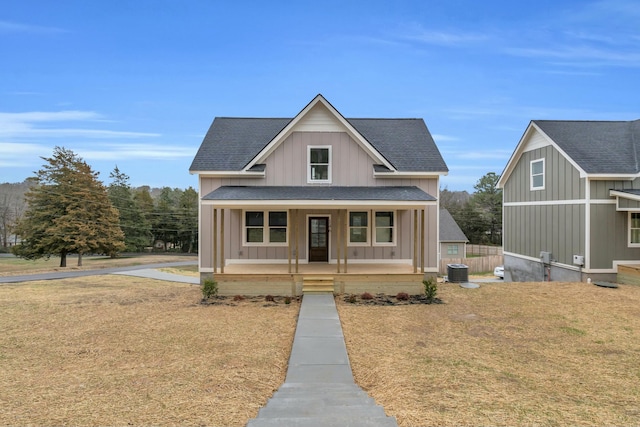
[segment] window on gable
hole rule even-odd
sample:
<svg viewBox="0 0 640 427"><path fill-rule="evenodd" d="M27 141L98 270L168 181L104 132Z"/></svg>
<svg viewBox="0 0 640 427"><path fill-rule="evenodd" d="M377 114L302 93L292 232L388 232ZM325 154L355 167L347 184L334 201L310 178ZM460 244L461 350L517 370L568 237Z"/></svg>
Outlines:
<svg viewBox="0 0 640 427"><path fill-rule="evenodd" d="M395 213L392 211L375 211L375 239L374 243L380 245L390 245L395 243L395 230L394 219Z"/></svg>
<svg viewBox="0 0 640 427"><path fill-rule="evenodd" d="M286 211L246 211L244 220L245 236L245 244L252 245L267 245L271 244L280 245L287 243L287 233L288 215Z"/></svg>
<svg viewBox="0 0 640 427"><path fill-rule="evenodd" d="M369 212L365 211L351 211L349 214L349 243L352 245L366 245L369 241L369 235L368 216Z"/></svg>
<svg viewBox="0 0 640 427"><path fill-rule="evenodd" d="M448 245L447 250L447 254L450 255L457 255L459 254L459 250L458 245Z"/></svg>
<svg viewBox="0 0 640 427"><path fill-rule="evenodd" d="M531 161L530 166L530 190L543 190L545 187L545 163L544 159L537 160Z"/></svg>
<svg viewBox="0 0 640 427"><path fill-rule="evenodd" d="M308 183L331 183L331 146L308 146Z"/></svg>
<svg viewBox="0 0 640 427"><path fill-rule="evenodd" d="M640 246L640 213L636 212L629 212L629 246L633 246L636 247Z"/></svg>

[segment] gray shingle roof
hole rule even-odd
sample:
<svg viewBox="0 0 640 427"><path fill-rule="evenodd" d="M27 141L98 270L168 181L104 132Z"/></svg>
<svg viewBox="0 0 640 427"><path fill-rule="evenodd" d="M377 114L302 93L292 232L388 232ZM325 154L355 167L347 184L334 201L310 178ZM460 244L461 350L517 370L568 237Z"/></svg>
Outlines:
<svg viewBox="0 0 640 427"><path fill-rule="evenodd" d="M190 167L190 171L241 171L292 119L285 118L238 118L216 117L210 127ZM410 172L440 172L449 171L431 135L422 119L345 119L399 171Z"/></svg>
<svg viewBox="0 0 640 427"><path fill-rule="evenodd" d="M533 122L546 134L587 173L598 174L634 174L640 172L640 120L630 121L560 121L534 120Z"/></svg>
<svg viewBox="0 0 640 427"><path fill-rule="evenodd" d="M447 242L468 242L468 239L460 228L455 220L447 209L440 209L440 223L439 227L440 235L440 241Z"/></svg>
<svg viewBox="0 0 640 427"><path fill-rule="evenodd" d="M435 197L414 186L363 187L323 186L222 186L203 197L202 200L235 201L258 200L353 200L366 201L436 201Z"/></svg>

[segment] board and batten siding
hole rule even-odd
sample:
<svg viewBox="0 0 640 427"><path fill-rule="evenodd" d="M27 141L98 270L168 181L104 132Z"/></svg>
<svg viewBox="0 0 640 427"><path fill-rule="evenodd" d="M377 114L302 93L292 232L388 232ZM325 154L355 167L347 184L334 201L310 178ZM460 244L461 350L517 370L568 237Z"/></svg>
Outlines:
<svg viewBox="0 0 640 427"><path fill-rule="evenodd" d="M525 152L521 156L504 187L504 203L545 201L556 200L585 200L586 179L580 177L579 171L562 155L553 147L553 146L550 145ZM530 162L538 159L545 159L545 189L531 191Z"/></svg>
<svg viewBox="0 0 640 427"><path fill-rule="evenodd" d="M636 179L634 180L590 180L590 187L591 189L590 194L592 200L611 200L610 190L619 190L640 189L640 179Z"/></svg>
<svg viewBox="0 0 640 427"><path fill-rule="evenodd" d="M540 134L534 133L528 146L530 149L522 154L504 186L503 193L504 202L503 227L504 251L538 259L541 251L551 252L554 260L559 263L573 265L573 254L584 255L586 234L585 199L586 179L580 177L580 172L559 152L544 140ZM530 167L531 161L545 159L545 188L541 190L531 190L531 176Z"/></svg>
<svg viewBox="0 0 640 427"><path fill-rule="evenodd" d="M539 258L540 252L545 251L551 252L554 260L559 263L571 265L573 261L573 254L584 254L585 240L585 206L576 204L565 205L511 206L503 212L504 224L504 251L534 258Z"/></svg>

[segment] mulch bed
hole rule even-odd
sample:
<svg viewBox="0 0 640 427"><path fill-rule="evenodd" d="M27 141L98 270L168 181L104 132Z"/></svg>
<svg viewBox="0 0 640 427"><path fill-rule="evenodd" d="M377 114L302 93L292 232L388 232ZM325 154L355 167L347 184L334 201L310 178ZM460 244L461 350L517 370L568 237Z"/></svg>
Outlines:
<svg viewBox="0 0 640 427"><path fill-rule="evenodd" d="M362 294L348 294L340 296L344 302L356 305L379 306L394 306L403 305L426 304L442 304L444 303L439 297L429 299L426 295L415 295L399 294L392 296L381 293L376 294L364 293Z"/></svg>
<svg viewBox="0 0 640 427"><path fill-rule="evenodd" d="M264 295L260 296L249 296L238 295L234 296L216 296L205 299L203 298L200 303L203 305L213 305L236 306L250 304L262 304L263 307L270 307L291 305L292 304L301 302L301 297L279 296Z"/></svg>

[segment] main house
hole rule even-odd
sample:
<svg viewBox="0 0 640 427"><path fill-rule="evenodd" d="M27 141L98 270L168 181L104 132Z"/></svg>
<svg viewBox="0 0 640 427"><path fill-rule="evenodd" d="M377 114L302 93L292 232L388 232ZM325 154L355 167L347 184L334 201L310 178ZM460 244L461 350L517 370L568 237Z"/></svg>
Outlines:
<svg viewBox="0 0 640 427"><path fill-rule="evenodd" d="M620 269L628 265L640 264L640 121L555 121L537 120L530 123L504 170L498 184L503 190L504 211L503 224L505 280L522 281L581 281L592 280L615 281Z"/></svg>
<svg viewBox="0 0 640 427"><path fill-rule="evenodd" d="M439 258L438 233L439 178L449 170L422 119L346 119L322 95L318 95L293 118L215 118L192 163L190 172L199 176L199 268L201 280L215 279L222 294L269 294L291 295L323 285L336 292L369 291L420 291L423 278L437 275Z"/></svg>

